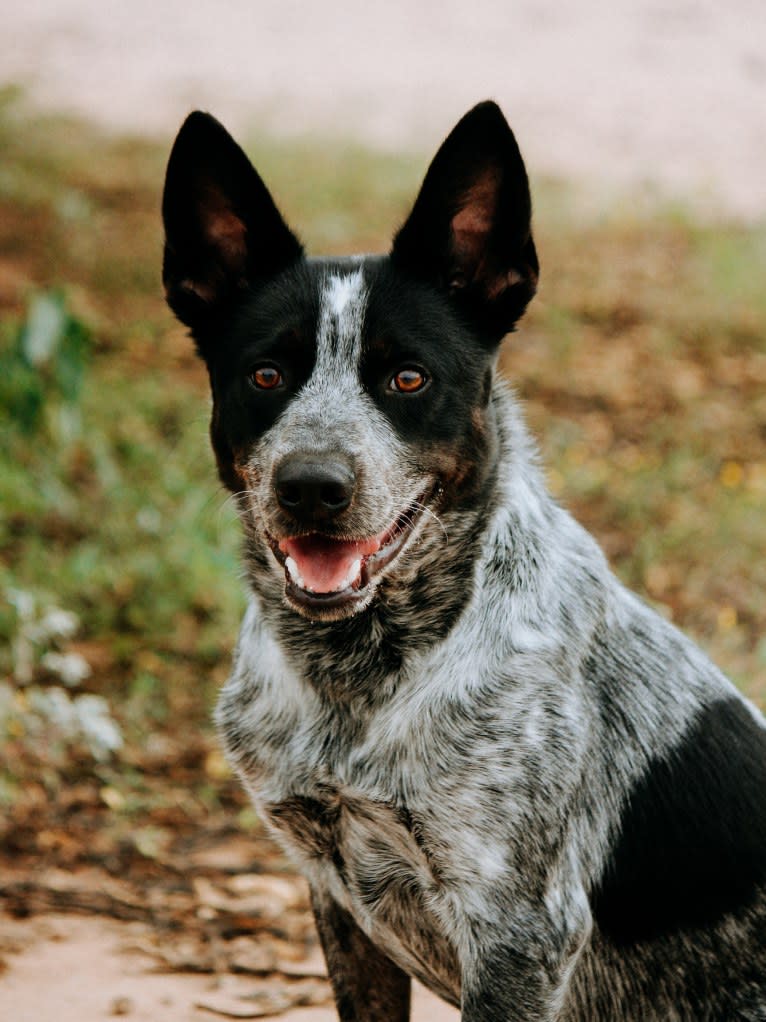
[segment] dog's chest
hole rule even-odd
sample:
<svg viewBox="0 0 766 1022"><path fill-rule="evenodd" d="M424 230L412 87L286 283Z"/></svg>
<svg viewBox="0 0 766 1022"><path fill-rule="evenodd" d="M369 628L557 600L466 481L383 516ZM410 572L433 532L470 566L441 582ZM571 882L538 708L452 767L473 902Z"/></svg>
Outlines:
<svg viewBox="0 0 766 1022"><path fill-rule="evenodd" d="M396 770L399 757L384 741L370 740L370 724L332 712L286 673L270 677L264 672L265 658L260 656L258 676L251 668L236 672L222 694L217 717L226 745L261 813L311 882L329 893L387 953L405 969L454 1001L458 971L451 943L440 920L439 907L444 898L441 843L427 812L434 800L416 784L417 769ZM247 668L242 656L238 666Z"/></svg>
<svg viewBox="0 0 766 1022"><path fill-rule="evenodd" d="M344 889L344 899L354 894L371 914L378 913L406 878L406 886L426 892L438 881L438 867L429 861L428 854L418 842L417 825L407 810L393 803L371 798L362 792L325 782L308 786L301 791L291 787L279 801L261 802L261 807L281 838L304 862L333 873Z"/></svg>
<svg viewBox="0 0 766 1022"><path fill-rule="evenodd" d="M458 972L456 955L445 935L438 913L441 880L440 866L424 841L419 821L405 808L369 797L346 787L336 788L325 783L306 794L294 792L278 802L261 803L264 812L286 846L299 858L309 879L329 890L334 899L355 917L360 926L401 966L452 1001L458 996Z"/></svg>

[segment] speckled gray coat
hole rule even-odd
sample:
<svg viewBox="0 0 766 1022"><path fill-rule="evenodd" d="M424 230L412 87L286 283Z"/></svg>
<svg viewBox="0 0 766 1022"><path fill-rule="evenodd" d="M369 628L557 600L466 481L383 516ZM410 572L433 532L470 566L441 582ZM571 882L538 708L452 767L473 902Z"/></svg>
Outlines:
<svg viewBox="0 0 766 1022"><path fill-rule="evenodd" d="M251 595L231 673L218 704L217 722L228 754L264 819L307 875L341 1020L405 1022L412 976L461 1009L463 1022L765 1022L766 1012L766 732L761 717L689 640L620 585L591 537L548 494L513 393L494 374L499 340L521 314L538 280L526 178L511 132L494 104L482 104L464 118L436 156L415 207L387 258L307 261L240 149L213 119L195 113L181 131L169 165L165 201L167 299L191 330L210 371L214 402L212 437L222 479L235 492L245 532L245 567ZM342 464L349 499L320 526L300 524L274 480L297 453L306 465ZM343 552L353 542L392 548L385 559L347 562L338 591L314 592L284 552L300 542Z"/></svg>

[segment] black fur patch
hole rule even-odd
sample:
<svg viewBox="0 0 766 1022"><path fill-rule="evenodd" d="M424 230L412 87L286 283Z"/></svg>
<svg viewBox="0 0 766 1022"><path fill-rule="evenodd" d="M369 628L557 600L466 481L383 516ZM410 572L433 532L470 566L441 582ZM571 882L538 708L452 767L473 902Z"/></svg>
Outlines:
<svg viewBox="0 0 766 1022"><path fill-rule="evenodd" d="M766 877L766 733L743 704L734 697L716 702L702 712L682 742L666 758L653 760L647 773L630 794L610 864L593 899L595 920L609 938L623 945L675 932L713 925L728 913L735 913L750 904Z"/></svg>
<svg viewBox="0 0 766 1022"><path fill-rule="evenodd" d="M471 327L432 285L406 278L387 258L368 270L369 292L365 314L364 341L360 372L362 384L405 442L421 447L423 466L439 465L439 476L459 500L460 496L475 497L475 489L485 478L493 436L485 417L488 398L486 379L491 370L492 353L486 350ZM396 394L387 384L396 369L412 364L425 370L431 385L417 394Z"/></svg>

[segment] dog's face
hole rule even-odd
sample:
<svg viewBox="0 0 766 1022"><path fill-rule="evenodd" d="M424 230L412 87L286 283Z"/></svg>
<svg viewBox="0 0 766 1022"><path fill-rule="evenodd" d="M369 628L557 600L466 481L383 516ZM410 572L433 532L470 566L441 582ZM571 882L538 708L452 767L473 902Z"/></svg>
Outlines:
<svg viewBox="0 0 766 1022"><path fill-rule="evenodd" d="M488 408L496 349L501 338L515 324L535 290L538 266L530 229L530 201L525 170L512 134L497 106L485 102L466 115L438 151L412 211L387 257L308 260L243 151L213 118L196 112L183 125L170 158L163 202L166 236L164 279L169 304L190 330L208 367L213 395L212 440L223 482L238 495L249 537L259 544L275 585L293 609L310 618L329 620L354 615L370 604L381 582L417 572L420 551L442 535L439 517L469 506L491 469L493 429Z"/></svg>

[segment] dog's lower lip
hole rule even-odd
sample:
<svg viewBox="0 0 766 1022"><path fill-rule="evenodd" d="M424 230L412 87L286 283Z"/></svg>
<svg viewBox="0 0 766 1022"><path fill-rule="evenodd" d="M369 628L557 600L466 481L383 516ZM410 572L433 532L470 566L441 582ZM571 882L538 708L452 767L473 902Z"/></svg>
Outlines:
<svg viewBox="0 0 766 1022"><path fill-rule="evenodd" d="M328 593L316 593L298 586L288 578L285 589L286 593L303 606L311 609L322 610L332 609L351 605L364 599L366 595L362 590L351 587L339 591Z"/></svg>

